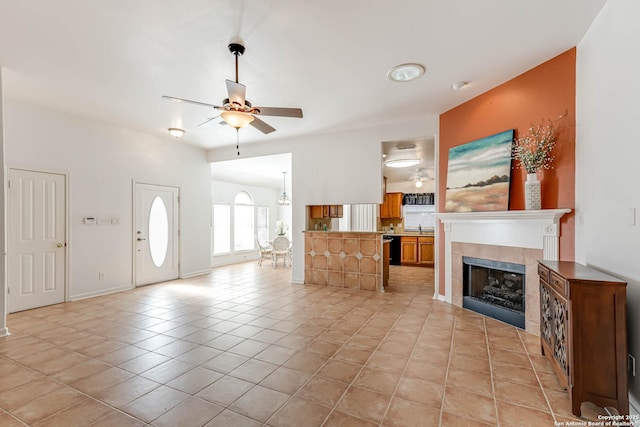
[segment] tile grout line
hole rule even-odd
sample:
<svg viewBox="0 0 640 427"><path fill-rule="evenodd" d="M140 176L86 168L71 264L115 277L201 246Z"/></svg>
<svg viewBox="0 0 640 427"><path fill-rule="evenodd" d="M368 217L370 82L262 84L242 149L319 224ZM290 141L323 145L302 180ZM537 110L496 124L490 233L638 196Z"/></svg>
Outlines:
<svg viewBox="0 0 640 427"><path fill-rule="evenodd" d="M554 422L559 422L556 415L551 405L545 389L541 381L534 363L529 352L529 350L521 335L520 331L517 331L520 340L524 348L527 355L527 359L528 359L540 388L542 392Z"/></svg>
<svg viewBox="0 0 640 427"><path fill-rule="evenodd" d="M493 368L493 362L491 348L489 341L489 335L486 322L486 317L483 316L483 324L485 336L485 340L487 348L488 359L489 365L489 371L491 382L492 392L492 396L494 404L495 415L496 419L496 426L500 427L500 419L499 415L496 395L495 390L495 382Z"/></svg>
<svg viewBox="0 0 640 427"><path fill-rule="evenodd" d="M342 344L324 363L318 368L310 376L283 405L279 407L277 411L272 414L263 425L266 426L268 425L268 421L272 418L291 400L299 391L301 389L310 382L313 377L331 360L333 356L346 346L346 345L358 331L362 330L371 320L371 316L367 321L360 326L351 336L351 337ZM362 367L354 377L338 400L325 418L320 425L321 426L325 424L333 413L335 409L339 404L344 396L352 385L353 383L358 377L371 357L371 354L366 362L362 366ZM355 307L352 309L340 319L333 324L336 324L345 317L360 307ZM372 353L372 354L380 347L380 342ZM385 338L389 333L393 327L385 334ZM397 318L394 324L397 322ZM309 346L307 345L305 348Z"/></svg>
<svg viewBox="0 0 640 427"><path fill-rule="evenodd" d="M340 397L336 402L336 403L321 425L322 426L326 423L335 410L335 409L341 402L348 391L352 386L355 386L355 382L365 368L375 352L379 349L383 342L389 335L393 329L399 321L402 314L400 314L393 324L386 333L383 338L380 339L378 344L367 359L363 364ZM369 324L372 319L373 318L369 318L357 331L359 331ZM384 419L384 415L386 415L386 410L379 424L381 425ZM368 420L349 414L349 415L359 419ZM348 340L344 345L350 341Z"/></svg>
<svg viewBox="0 0 640 427"><path fill-rule="evenodd" d="M456 331L457 317L457 312L454 311L454 317L452 327L450 345L449 355L447 363L447 368L445 373L445 377L443 386L443 390L440 408L439 425L442 426L442 418L444 410L446 394L446 386L448 379L453 350L454 350L454 339Z"/></svg>
<svg viewBox="0 0 640 427"><path fill-rule="evenodd" d="M380 425L381 426L385 419L392 404L394 398L406 371L412 356L415 354L416 349L418 341L420 337L423 333L426 327L428 321L433 309L433 305L432 303L426 316L415 343L414 344L405 364L401 372L397 382L391 395L391 398L388 403L383 415ZM446 381L446 374L445 376L445 383Z"/></svg>

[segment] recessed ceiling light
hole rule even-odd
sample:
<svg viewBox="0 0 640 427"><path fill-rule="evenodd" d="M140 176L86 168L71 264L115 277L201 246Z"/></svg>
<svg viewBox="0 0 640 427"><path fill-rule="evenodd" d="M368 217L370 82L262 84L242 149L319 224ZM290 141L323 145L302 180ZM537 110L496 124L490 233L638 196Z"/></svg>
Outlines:
<svg viewBox="0 0 640 427"><path fill-rule="evenodd" d="M403 168L407 167L414 166L420 163L420 159L397 159L395 160L389 160L385 162L385 165L389 167L396 168Z"/></svg>
<svg viewBox="0 0 640 427"><path fill-rule="evenodd" d="M178 128L168 128L168 132L173 136L177 138L179 138L183 136L185 132L185 130Z"/></svg>
<svg viewBox="0 0 640 427"><path fill-rule="evenodd" d="M392 81L399 82L406 82L414 80L418 78L424 74L426 70L424 66L416 63L409 63L396 66L387 73L387 77Z"/></svg>

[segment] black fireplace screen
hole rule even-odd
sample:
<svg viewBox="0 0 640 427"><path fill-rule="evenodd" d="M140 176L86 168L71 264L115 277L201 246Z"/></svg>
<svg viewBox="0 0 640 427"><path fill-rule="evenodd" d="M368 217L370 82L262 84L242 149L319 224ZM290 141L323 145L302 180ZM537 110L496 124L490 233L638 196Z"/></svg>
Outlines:
<svg viewBox="0 0 640 427"><path fill-rule="evenodd" d="M501 320L519 327L524 328L525 293L525 265L467 257L463 257L463 306L491 317Z"/></svg>

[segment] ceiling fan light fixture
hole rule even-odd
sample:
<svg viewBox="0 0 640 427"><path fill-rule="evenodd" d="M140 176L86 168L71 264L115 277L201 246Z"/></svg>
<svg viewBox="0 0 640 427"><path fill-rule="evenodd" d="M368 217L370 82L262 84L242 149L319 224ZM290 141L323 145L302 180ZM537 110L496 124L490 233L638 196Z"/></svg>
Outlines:
<svg viewBox="0 0 640 427"><path fill-rule="evenodd" d="M425 73L426 69L423 65L415 63L407 63L398 65L392 68L387 74L388 79L395 82L406 82L414 80L420 77Z"/></svg>
<svg viewBox="0 0 640 427"><path fill-rule="evenodd" d="M402 168L414 166L420 163L420 159L396 159L394 160L389 160L385 161L385 165L392 168Z"/></svg>
<svg viewBox="0 0 640 427"><path fill-rule="evenodd" d="M238 111L223 111L220 115L225 122L229 125L237 129L242 128L251 123L255 119L252 115L244 112Z"/></svg>
<svg viewBox="0 0 640 427"><path fill-rule="evenodd" d="M423 185L422 179L417 179L415 184L416 188L421 188Z"/></svg>
<svg viewBox="0 0 640 427"><path fill-rule="evenodd" d="M173 136L176 138L180 138L181 137L185 134L185 130L184 129L176 128L168 128L168 132Z"/></svg>

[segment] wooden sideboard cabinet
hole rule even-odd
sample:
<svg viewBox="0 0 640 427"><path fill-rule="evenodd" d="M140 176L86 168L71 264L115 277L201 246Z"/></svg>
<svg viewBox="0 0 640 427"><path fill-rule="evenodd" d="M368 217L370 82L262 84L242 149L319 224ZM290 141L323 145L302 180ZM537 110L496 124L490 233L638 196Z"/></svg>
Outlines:
<svg viewBox="0 0 640 427"><path fill-rule="evenodd" d="M574 262L558 261L539 261L538 266L540 281L540 318L542 352L550 361L563 386L567 388L570 396L573 415L581 416L580 403L587 401L601 407L609 406L614 407L622 414L629 414L627 358L626 305L626 283L612 276Z"/></svg>

